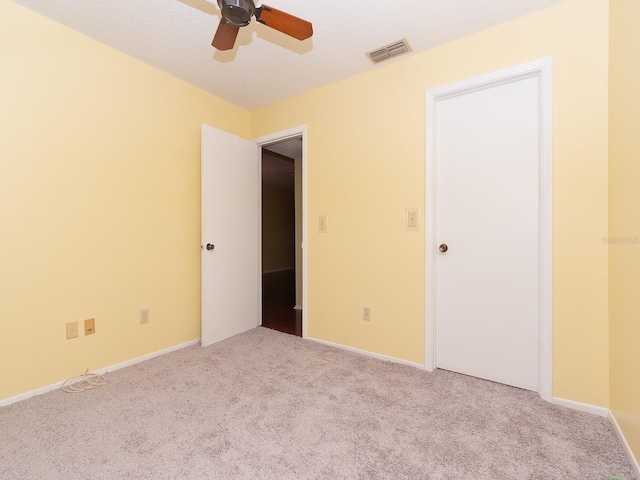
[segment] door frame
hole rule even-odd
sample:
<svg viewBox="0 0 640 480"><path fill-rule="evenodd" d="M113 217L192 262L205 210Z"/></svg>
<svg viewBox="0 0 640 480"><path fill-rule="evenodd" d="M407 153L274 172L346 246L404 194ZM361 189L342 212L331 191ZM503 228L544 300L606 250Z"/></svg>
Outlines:
<svg viewBox="0 0 640 480"><path fill-rule="evenodd" d="M436 247L437 243L436 220L437 183L436 170L437 151L436 138L436 120L438 102L444 100L527 78L538 77L540 89L539 222L539 345L538 392L543 399L552 401L552 135L552 63L551 56L541 59L458 82L430 89L426 92L426 117L425 214L425 357L424 368L428 371L433 371L436 367L436 331L437 327L436 314Z"/></svg>
<svg viewBox="0 0 640 480"><path fill-rule="evenodd" d="M261 147L266 146L273 143L301 136L302 140L302 157L301 161L302 165L302 267L302 337L307 338L307 316L306 311L308 305L307 290L307 272L308 256L307 247L308 243L307 234L308 183L307 152L307 125L299 126L259 137L252 140ZM261 161L262 149L261 148L259 154ZM259 197L261 200L261 185L260 187ZM262 241L262 234L260 233L260 243ZM262 288L260 288L260 296L262 296ZM259 225L259 232L263 231ZM261 272L258 272L261 277Z"/></svg>

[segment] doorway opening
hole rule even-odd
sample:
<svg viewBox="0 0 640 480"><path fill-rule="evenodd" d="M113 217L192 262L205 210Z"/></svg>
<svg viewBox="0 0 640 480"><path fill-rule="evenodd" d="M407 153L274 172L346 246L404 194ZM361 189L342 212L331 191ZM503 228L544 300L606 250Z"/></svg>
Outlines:
<svg viewBox="0 0 640 480"><path fill-rule="evenodd" d="M286 333L302 336L302 216L302 135L262 146L262 326Z"/></svg>

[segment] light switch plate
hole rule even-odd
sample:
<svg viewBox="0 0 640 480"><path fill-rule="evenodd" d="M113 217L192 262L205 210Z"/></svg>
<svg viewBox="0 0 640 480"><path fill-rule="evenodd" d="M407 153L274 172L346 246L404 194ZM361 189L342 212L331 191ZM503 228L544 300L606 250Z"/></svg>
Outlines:
<svg viewBox="0 0 640 480"><path fill-rule="evenodd" d="M318 232L322 233L326 233L328 230L328 218L327 214L320 214L318 218Z"/></svg>
<svg viewBox="0 0 640 480"><path fill-rule="evenodd" d="M420 208L405 208L405 230L410 231L419 231L420 221Z"/></svg>

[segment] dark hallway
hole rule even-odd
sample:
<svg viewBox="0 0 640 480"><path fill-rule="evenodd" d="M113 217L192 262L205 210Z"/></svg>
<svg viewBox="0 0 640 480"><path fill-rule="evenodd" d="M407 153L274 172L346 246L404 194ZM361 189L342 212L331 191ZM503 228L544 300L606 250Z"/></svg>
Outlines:
<svg viewBox="0 0 640 480"><path fill-rule="evenodd" d="M302 337L302 295L301 270L301 255L302 229L300 160L301 154L301 136L276 144L272 144L262 150L262 295L262 326Z"/></svg>
<svg viewBox="0 0 640 480"><path fill-rule="evenodd" d="M294 309L295 303L295 270L285 270L282 271L263 274L263 326L294 335L302 336L302 311Z"/></svg>

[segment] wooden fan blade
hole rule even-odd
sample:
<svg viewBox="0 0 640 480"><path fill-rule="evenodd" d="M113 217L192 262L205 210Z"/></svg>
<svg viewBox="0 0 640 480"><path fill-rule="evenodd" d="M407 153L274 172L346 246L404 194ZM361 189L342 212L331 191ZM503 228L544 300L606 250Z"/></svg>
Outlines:
<svg viewBox="0 0 640 480"><path fill-rule="evenodd" d="M266 5L262 5L256 12L255 16L257 21L264 24L269 27L279 31L299 40L304 40L311 37L313 33L312 24L307 21L294 16Z"/></svg>
<svg viewBox="0 0 640 480"><path fill-rule="evenodd" d="M232 25L228 23L222 18L214 37L212 42L212 46L219 50L229 50L233 48L239 31L239 27Z"/></svg>

